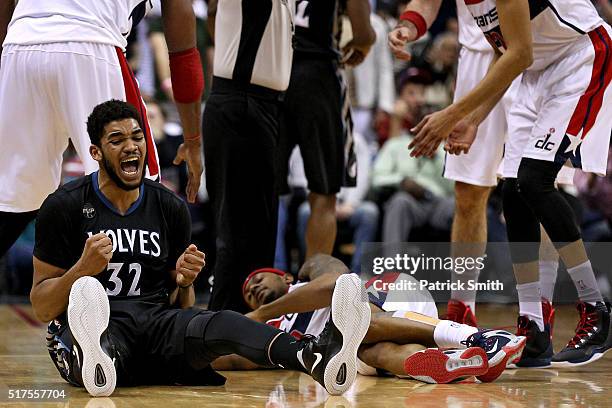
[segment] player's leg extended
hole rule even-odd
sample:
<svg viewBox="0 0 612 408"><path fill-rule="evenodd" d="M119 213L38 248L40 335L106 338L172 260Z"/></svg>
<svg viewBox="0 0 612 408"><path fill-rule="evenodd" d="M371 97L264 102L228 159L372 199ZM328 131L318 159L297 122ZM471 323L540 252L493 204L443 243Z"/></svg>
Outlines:
<svg viewBox="0 0 612 408"><path fill-rule="evenodd" d="M242 315L229 311L198 315L191 320L186 330L186 356L194 368L200 368L220 356L234 354L244 357L261 366L273 366L301 371L309 374L332 394L340 394L350 387L356 376L356 358L358 348L367 330L370 320L370 309L367 303L362 300L362 283L356 276L347 274L338 278L332 297L331 316L322 333L316 340L308 336L299 341L288 334L270 326L253 321Z"/></svg>
<svg viewBox="0 0 612 408"><path fill-rule="evenodd" d="M529 339L525 350L517 366L532 367L549 367L553 351L550 333L550 327L545 325L541 300L538 264L541 232L539 222L527 204L522 198L517 188L517 182L515 178L506 178L503 187L503 205L508 237L510 244L510 250L517 287L519 302L518 334L525 336Z"/></svg>
<svg viewBox="0 0 612 408"><path fill-rule="evenodd" d="M555 356L553 362L571 365L586 363L599 358L610 348L608 337L610 330L610 309L604 302L582 240L572 209L553 184L561 165L546 161L524 158L519 169L519 182L521 193L540 220L557 249L577 289L580 300L579 309L582 323L577 330L576 335L570 342L567 347Z"/></svg>
<svg viewBox="0 0 612 408"><path fill-rule="evenodd" d="M587 256L572 209L555 187L554 182L562 166L568 162L586 171L602 175L606 173L612 124L612 60L610 54L612 30L606 23L588 33L591 45L561 59L548 67L544 72L537 74L542 87L535 95L542 101L530 140L525 146L518 174L518 182L521 194L543 226L557 249L576 287L581 302L579 306L581 317L575 335L566 348L554 357L552 361L568 365L585 364L601 357L610 347L608 336L610 329L610 307L604 303Z"/></svg>
<svg viewBox="0 0 612 408"><path fill-rule="evenodd" d="M470 257L475 258L483 256L486 248L487 238L487 203L491 191L490 187L475 185L457 181L455 185L455 198L456 208L451 231L452 252L451 257ZM476 294L475 290L452 290L451 299L448 304L447 319L476 326L475 311L475 302ZM453 281L463 282L478 281L479 269L475 266L459 274L453 271L452 275Z"/></svg>
<svg viewBox="0 0 612 408"><path fill-rule="evenodd" d="M310 205L310 215L307 223L305 235L306 251L306 259L318 253L331 254L335 241L337 230L336 212L336 194L321 194L310 192L308 197L308 201Z"/></svg>
<svg viewBox="0 0 612 408"><path fill-rule="evenodd" d="M445 320L441 320L413 312L397 311L391 317L382 313L376 313L372 319L370 327L364 341L368 345L381 342L392 342L398 344L418 344L426 346L436 346L441 348L462 349L466 347L479 347L484 351L489 363L488 371L483 374L475 374L484 381L492 381L498 377L512 360L520 355L525 345L525 338L516 336L501 330L480 330L468 325ZM434 356L437 362L444 362L451 356L440 356L441 360ZM461 354L451 357L461 360Z"/></svg>
<svg viewBox="0 0 612 408"><path fill-rule="evenodd" d="M487 228L486 209L491 188L497 185L497 170L502 159L506 129L506 108L513 96L515 86L512 86L503 98L479 127L475 142L467 155L447 155L444 172L445 177L455 181L455 199L456 207L451 231L452 255L457 257L464 256L479 257L484 254L487 241ZM475 87L484 76L493 56L493 52L479 52L463 47L460 52L458 68L458 78L455 94L455 100L459 99ZM452 290L446 317L451 320L476 326L475 311L476 291L467 290ZM465 282L478 279L479 271L477 267L458 274L453 271L451 278L455 281Z"/></svg>

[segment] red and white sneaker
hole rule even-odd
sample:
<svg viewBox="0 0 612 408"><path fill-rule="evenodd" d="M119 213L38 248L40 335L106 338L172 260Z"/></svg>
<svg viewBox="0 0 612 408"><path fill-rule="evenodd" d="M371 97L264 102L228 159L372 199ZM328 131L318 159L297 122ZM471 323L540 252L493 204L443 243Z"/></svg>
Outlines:
<svg viewBox="0 0 612 408"><path fill-rule="evenodd" d="M486 352L479 347L471 347L471 348L459 350L449 350L443 351L431 348L419 351L405 359L404 366L405 376L428 383L439 384L448 383L462 380L470 377L483 375L488 372L489 368Z"/></svg>
<svg viewBox="0 0 612 408"><path fill-rule="evenodd" d="M447 305L447 313L441 318L443 319L453 321L458 323L465 324L469 325L473 327L477 327L477 321L475 315L469 306L464 303L460 301L450 299Z"/></svg>
<svg viewBox="0 0 612 408"><path fill-rule="evenodd" d="M527 341L526 337L518 336L503 330L482 330L473 334L464 342L467 347L480 347L486 354L490 368L486 374L476 377L483 382L491 382L498 378L510 363L520 357Z"/></svg>

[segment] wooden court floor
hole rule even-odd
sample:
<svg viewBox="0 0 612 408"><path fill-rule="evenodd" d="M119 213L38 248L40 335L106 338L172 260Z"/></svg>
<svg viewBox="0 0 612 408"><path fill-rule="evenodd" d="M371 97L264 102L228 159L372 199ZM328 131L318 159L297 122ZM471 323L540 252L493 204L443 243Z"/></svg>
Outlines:
<svg viewBox="0 0 612 408"><path fill-rule="evenodd" d="M223 372L228 379L224 387L160 387L118 388L111 398L90 398L84 390L70 386L59 377L47 354L44 339L45 327L35 325L28 306L0 305L0 407L85 407L89 408L150 407L265 407L270 408L293 407L451 407L455 408L508 407L612 407L612 352L602 359L588 366L572 369L507 370L496 382L487 384L466 383L446 385L429 385L415 381L392 378L359 377L351 389L343 397L329 397L322 388L306 375L280 370L237 372ZM478 306L479 324L490 327L512 326L515 320L516 306ZM577 314L571 305L558 308L555 332L555 350L559 349L570 337L577 321ZM8 389L65 390L66 399L49 402L8 399Z"/></svg>

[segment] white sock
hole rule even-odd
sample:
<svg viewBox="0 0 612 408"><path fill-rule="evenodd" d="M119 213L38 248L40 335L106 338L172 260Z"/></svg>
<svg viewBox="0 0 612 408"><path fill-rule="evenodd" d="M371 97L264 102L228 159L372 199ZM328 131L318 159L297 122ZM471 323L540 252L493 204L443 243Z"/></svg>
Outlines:
<svg viewBox="0 0 612 408"><path fill-rule="evenodd" d="M544 329L544 324L541 300L540 283L538 282L529 282L531 283L520 284L516 285L519 301L519 315L528 317L531 320L535 321L542 332Z"/></svg>
<svg viewBox="0 0 612 408"><path fill-rule="evenodd" d="M477 332L477 328L467 325L445 320L441 320L436 326L434 330L434 340L439 348L466 348L465 344L460 343L465 340L471 335Z"/></svg>
<svg viewBox="0 0 612 408"><path fill-rule="evenodd" d="M590 261L588 261L568 269L567 268L569 274L573 281L578 293L578 295L581 301L589 303L593 305L597 302L603 301L603 298L599 289Z"/></svg>
<svg viewBox="0 0 612 408"><path fill-rule="evenodd" d="M558 261L539 261L539 279L541 292L543 297L551 303L553 302L554 291L559 263Z"/></svg>

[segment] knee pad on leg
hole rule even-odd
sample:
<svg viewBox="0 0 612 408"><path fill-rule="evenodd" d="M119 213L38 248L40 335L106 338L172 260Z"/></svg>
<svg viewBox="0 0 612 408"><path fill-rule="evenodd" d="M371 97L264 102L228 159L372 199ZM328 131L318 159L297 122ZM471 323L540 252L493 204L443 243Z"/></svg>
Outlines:
<svg viewBox="0 0 612 408"><path fill-rule="evenodd" d="M502 191L503 195L503 208L511 254L513 263L522 263L531 262L537 260L539 256L540 226L538 220L532 210L523 199L518 190L516 178L507 178L504 182Z"/></svg>
<svg viewBox="0 0 612 408"><path fill-rule="evenodd" d="M553 162L531 159L522 159L518 172L517 181L519 191L527 203L541 201L544 195L555 191L555 181L561 166Z"/></svg>
<svg viewBox="0 0 612 408"><path fill-rule="evenodd" d="M575 215L571 207L560 192L556 189L555 184L556 177L562 166L556 163L532 159L522 159L518 173L518 189L522 198L531 208L537 218L542 224L554 244L558 248L581 238Z"/></svg>

